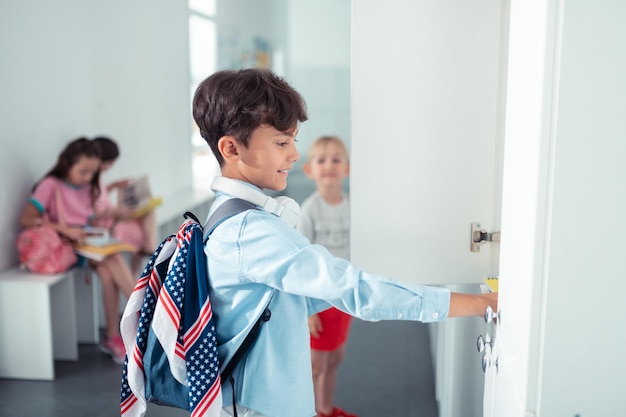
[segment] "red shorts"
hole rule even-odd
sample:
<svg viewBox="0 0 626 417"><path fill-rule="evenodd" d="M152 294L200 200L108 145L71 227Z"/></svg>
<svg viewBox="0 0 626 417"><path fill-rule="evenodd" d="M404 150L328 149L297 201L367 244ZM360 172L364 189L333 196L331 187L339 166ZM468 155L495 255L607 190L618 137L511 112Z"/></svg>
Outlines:
<svg viewBox="0 0 626 417"><path fill-rule="evenodd" d="M331 308L319 313L318 314L322 324L323 331L320 333L318 338L310 337L310 348L316 350L329 351L337 349L346 342L348 336L351 319L351 316L335 308Z"/></svg>

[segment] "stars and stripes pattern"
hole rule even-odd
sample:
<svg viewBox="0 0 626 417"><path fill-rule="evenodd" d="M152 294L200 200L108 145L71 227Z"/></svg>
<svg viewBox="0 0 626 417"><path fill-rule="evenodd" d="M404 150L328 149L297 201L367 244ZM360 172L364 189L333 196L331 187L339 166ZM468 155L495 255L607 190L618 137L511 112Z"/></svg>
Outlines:
<svg viewBox="0 0 626 417"><path fill-rule="evenodd" d="M222 404L221 387L215 330L208 292L208 276L202 238L202 226L191 220L186 220L175 235L168 237L157 249L150 259L129 299L121 321L121 331L127 353L122 376L121 399L121 416L126 417L142 417L146 411L146 371L144 367L144 355L148 346L148 336L150 329L161 345L169 362L169 379L173 378L181 384L187 387L188 407L192 417L216 417L220 415Z"/></svg>

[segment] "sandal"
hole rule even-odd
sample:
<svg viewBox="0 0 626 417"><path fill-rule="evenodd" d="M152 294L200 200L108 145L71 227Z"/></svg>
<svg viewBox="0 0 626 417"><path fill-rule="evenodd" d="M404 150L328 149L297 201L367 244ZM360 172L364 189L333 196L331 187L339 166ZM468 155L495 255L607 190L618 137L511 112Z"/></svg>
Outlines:
<svg viewBox="0 0 626 417"><path fill-rule="evenodd" d="M343 410L343 409L336 407L335 407L330 414L326 415L326 414L319 413L318 412L317 417L358 417L357 415L348 413Z"/></svg>

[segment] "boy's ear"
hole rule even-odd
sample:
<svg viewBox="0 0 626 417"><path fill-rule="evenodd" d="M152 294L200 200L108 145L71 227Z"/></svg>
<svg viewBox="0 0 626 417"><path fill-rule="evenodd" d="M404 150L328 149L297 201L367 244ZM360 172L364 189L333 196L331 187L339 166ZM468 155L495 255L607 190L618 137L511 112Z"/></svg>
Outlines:
<svg viewBox="0 0 626 417"><path fill-rule="evenodd" d="M225 161L232 163L236 161L239 157L238 147L239 145L237 141L234 137L230 136L224 136L218 140L218 148Z"/></svg>

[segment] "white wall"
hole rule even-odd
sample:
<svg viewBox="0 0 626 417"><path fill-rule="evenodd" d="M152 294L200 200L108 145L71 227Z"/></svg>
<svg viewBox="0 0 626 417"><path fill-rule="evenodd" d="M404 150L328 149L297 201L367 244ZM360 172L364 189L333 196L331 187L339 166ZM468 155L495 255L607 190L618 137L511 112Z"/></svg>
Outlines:
<svg viewBox="0 0 626 417"><path fill-rule="evenodd" d="M7 0L0 3L0 50L3 54L0 69L0 194L0 271L16 263L15 236L19 230L18 219L33 184L51 168L64 145L78 136L110 135L121 144L122 156L105 179L148 174L154 193L166 197L192 187L191 110L188 40L188 10L186 1L148 0L112 0L108 2L59 0L52 3L41 0ZM311 141L322 134L338 134L349 143L349 90L350 0L218 0L218 27L222 38L239 40L243 46L257 35L270 42L275 60L273 68L302 93L309 107L309 120L301 128L299 149L304 156ZM300 200L313 190L313 183L304 177L298 164L292 173L291 186L284 192ZM229 67L230 62L222 59L218 69Z"/></svg>
<svg viewBox="0 0 626 417"><path fill-rule="evenodd" d="M311 143L321 135L337 135L345 141L349 150L351 141L350 122L350 57L351 35L351 0L288 0L286 25L288 29L286 78L303 96L307 103L309 120L301 125L298 137L298 149L302 157L290 174L289 185L284 192L300 202L314 190L314 183L304 176L300 168L305 160ZM345 181L346 192L349 181Z"/></svg>
<svg viewBox="0 0 626 417"><path fill-rule="evenodd" d="M165 196L191 187L190 144L190 105L189 90L187 8L186 2L161 0L111 1L106 2L61 0L50 2L39 0L11 0L0 3L0 50L3 56L0 72L0 124L2 128L0 143L0 270L17 263L15 244L19 216L34 183L51 168L63 146L69 141L81 135L107 134L117 139L122 149L122 157L108 177L148 174L155 193Z"/></svg>

